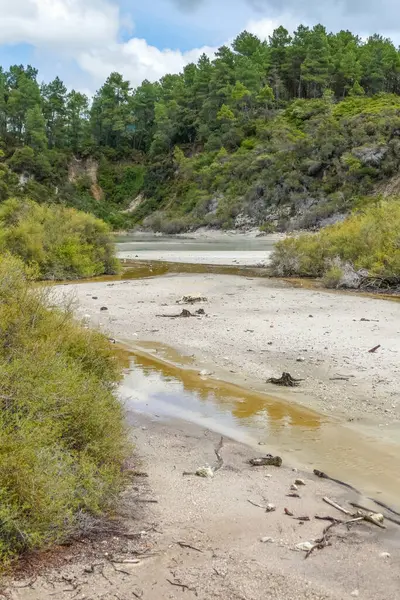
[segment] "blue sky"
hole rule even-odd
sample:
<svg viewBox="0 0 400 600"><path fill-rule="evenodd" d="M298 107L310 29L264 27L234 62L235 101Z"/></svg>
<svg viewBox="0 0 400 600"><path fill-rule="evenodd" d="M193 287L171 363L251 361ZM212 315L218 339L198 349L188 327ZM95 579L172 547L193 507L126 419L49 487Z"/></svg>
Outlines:
<svg viewBox="0 0 400 600"><path fill-rule="evenodd" d="M277 25L284 24L291 32L300 23L311 25L321 21L329 30L349 29L363 36L378 32L400 42L400 2L396 0L324 0L146 0L0 0L0 64L6 68L11 64L30 63L39 68L41 79L48 80L59 74L67 85L91 94L101 86L107 76L114 70L121 72L136 86L145 78L155 80L169 72L179 72L185 64L194 60L204 51L210 55L221 45L230 42L240 31L247 29L262 37L267 37Z"/></svg>

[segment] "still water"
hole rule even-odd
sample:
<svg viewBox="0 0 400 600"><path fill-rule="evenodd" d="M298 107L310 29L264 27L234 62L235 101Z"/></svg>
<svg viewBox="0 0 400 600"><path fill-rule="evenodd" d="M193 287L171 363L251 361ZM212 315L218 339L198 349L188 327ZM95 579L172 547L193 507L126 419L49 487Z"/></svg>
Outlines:
<svg viewBox="0 0 400 600"><path fill-rule="evenodd" d="M131 234L129 235L116 237L118 257L122 259L156 260L189 263L254 265L259 264L267 264L277 238L277 236L249 237L245 235L217 235L212 238L185 238L170 236L162 236L139 234Z"/></svg>
<svg viewBox="0 0 400 600"><path fill-rule="evenodd" d="M310 470L315 468L325 471L331 476L349 482L366 494L397 505L400 486L400 445L382 440L372 432L361 431L299 405L292 401L286 401L199 374L193 367L191 358L179 355L175 350L160 344L141 342L133 353L122 352L125 369L125 377L120 391L128 409L148 414L158 419L179 418L205 427L266 452L279 453L287 463L293 466L305 466ZM266 445L260 448L259 443Z"/></svg>

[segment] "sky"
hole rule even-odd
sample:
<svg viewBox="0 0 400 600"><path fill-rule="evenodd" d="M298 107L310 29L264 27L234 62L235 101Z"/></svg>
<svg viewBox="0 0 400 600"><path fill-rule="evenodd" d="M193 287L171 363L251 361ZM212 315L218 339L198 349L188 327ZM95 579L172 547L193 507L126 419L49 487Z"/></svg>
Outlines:
<svg viewBox="0 0 400 600"><path fill-rule="evenodd" d="M277 26L284 25L291 33L300 23L311 26L320 22L330 31L346 29L365 37L373 33L380 33L400 45L400 0L279 0L0 0L0 65L7 69L11 64L31 64L39 69L41 80L48 81L58 75L70 89L74 88L90 95L98 90L112 71L121 72L135 88L145 79L155 81L167 73L179 73L187 63L195 61L204 51L211 56L218 47L231 42L237 34L246 29L262 38L267 38Z"/></svg>

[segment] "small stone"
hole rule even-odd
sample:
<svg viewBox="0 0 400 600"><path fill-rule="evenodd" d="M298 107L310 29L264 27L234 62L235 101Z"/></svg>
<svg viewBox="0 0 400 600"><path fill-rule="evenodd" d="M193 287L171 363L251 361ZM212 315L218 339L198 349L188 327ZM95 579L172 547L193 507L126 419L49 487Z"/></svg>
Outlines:
<svg viewBox="0 0 400 600"><path fill-rule="evenodd" d="M272 512L276 511L276 506L274 504L268 503L270 504L267 504L266 508L266 512Z"/></svg>
<svg viewBox="0 0 400 600"><path fill-rule="evenodd" d="M351 592L351 596L354 597L359 597L359 591L360 590L356 589L355 590Z"/></svg>
<svg viewBox="0 0 400 600"><path fill-rule="evenodd" d="M100 311L103 312L108 311L108 308L104 306L100 308Z"/></svg>
<svg viewBox="0 0 400 600"><path fill-rule="evenodd" d="M298 356L297 360L296 358L297 362L305 362L305 358L300 356L299 358Z"/></svg>
<svg viewBox="0 0 400 600"><path fill-rule="evenodd" d="M298 488L296 484L292 484L290 487L290 490L293 491L298 491Z"/></svg>
<svg viewBox="0 0 400 600"><path fill-rule="evenodd" d="M269 479L273 477L272 476L271 474L267 474L266 476L265 474L265 478Z"/></svg>
<svg viewBox="0 0 400 600"><path fill-rule="evenodd" d="M95 296L92 297L93 300L97 300L99 298Z"/></svg>
<svg viewBox="0 0 400 600"><path fill-rule="evenodd" d="M384 559L392 557L391 556L391 554L387 552L383 552L379 554L380 558L384 558Z"/></svg>
<svg viewBox="0 0 400 600"><path fill-rule="evenodd" d="M200 376L204 377L211 376L212 374L212 372L205 370L203 370L199 372Z"/></svg>
<svg viewBox="0 0 400 600"><path fill-rule="evenodd" d="M271 537L264 537L259 540L263 543L273 543L276 541Z"/></svg>
<svg viewBox="0 0 400 600"><path fill-rule="evenodd" d="M196 470L196 474L198 477L207 478L212 478L214 477L214 473L211 467L207 466L208 467L200 467L200 468Z"/></svg>
<svg viewBox="0 0 400 600"><path fill-rule="evenodd" d="M315 545L308 541L304 542L302 542L296 545L296 549L307 552L311 550L313 547Z"/></svg>
<svg viewBox="0 0 400 600"><path fill-rule="evenodd" d="M304 480L302 479L296 479L295 481L295 485L300 486L305 486L306 484Z"/></svg>

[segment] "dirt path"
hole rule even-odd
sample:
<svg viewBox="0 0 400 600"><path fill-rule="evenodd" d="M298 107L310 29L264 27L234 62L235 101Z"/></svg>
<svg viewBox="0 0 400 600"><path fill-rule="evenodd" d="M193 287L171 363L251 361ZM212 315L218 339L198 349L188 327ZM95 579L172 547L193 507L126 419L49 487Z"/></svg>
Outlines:
<svg viewBox="0 0 400 600"><path fill-rule="evenodd" d="M120 536L100 536L94 541L85 540L48 557L55 565L35 577L28 576L11 583L3 597L15 600L99 600L140 598L151 600L190 598L232 600L317 600L361 598L367 600L400 599L400 528L389 524L386 531L366 523L354 525L350 532L340 526L330 540L332 545L316 551L306 560L304 551L294 550L297 543L318 539L327 522L315 520L315 515L341 518L342 514L322 502L322 497L327 496L348 507L350 497L344 489L307 473L295 472L284 465L281 469L272 467L252 468L247 461L255 452L225 438L221 453L224 463L213 479L181 475L185 471L193 471L205 464L213 465L219 437L209 431L181 423L157 423L131 414L133 433L142 461L134 466L148 473L148 478L136 477L122 499L121 511L127 531L139 533L136 540ZM302 478L306 485L298 487L301 498L286 497L295 478ZM248 501L264 506L268 503L276 504L276 511L268 513ZM283 514L285 507L294 513L294 517ZM138 503L138 499L159 501L155 503ZM311 521L299 521L294 518L307 516Z"/></svg>

